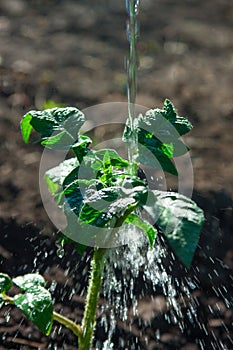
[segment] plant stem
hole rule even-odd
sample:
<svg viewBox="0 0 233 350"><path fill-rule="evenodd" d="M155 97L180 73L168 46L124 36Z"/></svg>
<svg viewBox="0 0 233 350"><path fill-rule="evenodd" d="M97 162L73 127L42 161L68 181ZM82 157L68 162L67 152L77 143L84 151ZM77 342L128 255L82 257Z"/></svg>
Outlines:
<svg viewBox="0 0 233 350"><path fill-rule="evenodd" d="M55 312L53 312L53 319L71 330L78 338L81 337L82 333L82 331L81 326L75 323L69 319Z"/></svg>
<svg viewBox="0 0 233 350"><path fill-rule="evenodd" d="M82 333L79 339L79 350L91 350L93 339L96 323L96 311L98 303L98 300L102 282L103 272L105 260L105 257L104 257L106 250L105 248L95 248L92 263L91 275L89 281L87 297L82 325Z"/></svg>

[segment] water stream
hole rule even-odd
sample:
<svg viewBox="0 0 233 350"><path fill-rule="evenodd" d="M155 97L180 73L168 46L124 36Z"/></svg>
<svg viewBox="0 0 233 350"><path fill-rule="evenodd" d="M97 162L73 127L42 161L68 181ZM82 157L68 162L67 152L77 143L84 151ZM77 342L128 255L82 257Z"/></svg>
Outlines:
<svg viewBox="0 0 233 350"><path fill-rule="evenodd" d="M139 15L140 0L126 0L126 11L128 15L127 26L127 39L129 43L129 51L126 57L127 81L127 89L128 111L128 118L131 130L132 137L128 145L128 154L131 165L134 161L134 158L137 152L137 139L136 135L134 131L134 125L133 121L135 117L135 106L137 91L137 71L138 67L137 42L139 35L139 25L137 19L138 13Z"/></svg>

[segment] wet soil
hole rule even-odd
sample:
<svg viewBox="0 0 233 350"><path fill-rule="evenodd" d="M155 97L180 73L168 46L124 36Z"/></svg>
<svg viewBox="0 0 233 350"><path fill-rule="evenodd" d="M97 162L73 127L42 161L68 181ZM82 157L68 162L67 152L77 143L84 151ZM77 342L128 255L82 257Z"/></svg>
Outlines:
<svg viewBox="0 0 233 350"><path fill-rule="evenodd" d="M185 140L190 147L194 174L194 198L205 211L206 221L192 268L188 272L177 262L173 264L173 279L189 278L197 285L192 292L198 320L189 320L188 306L181 297L184 293L179 284L178 289L183 312L178 323L187 322L188 326L181 330L177 324L168 321L168 314L172 320L172 310L168 310L160 290L150 298L151 290L143 290L144 297L139 297L144 281L138 280L139 315L125 323L119 321L113 340L115 349L180 349L184 350L207 349L233 349L232 335L233 331L233 216L232 212L233 182L232 138L233 96L232 91L233 45L232 41L233 5L229 0L213 0L209 3L197 0L178 1L164 0L143 0L139 18L141 31L138 47L140 62L137 103L149 107L161 107L164 98L168 97L173 101L181 115L189 116L195 128ZM56 310L80 321L83 310L84 297L73 296L71 306L69 300L73 288L85 283L81 274L85 264L82 260L78 269L74 269L79 258L72 247L68 247L63 260L56 257L55 230L44 209L39 192L38 174L42 149L40 145L24 145L20 135L19 123L22 115L30 109L41 108L49 100L83 109L98 103L126 101L126 77L124 67L124 59L127 47L125 31L125 20L124 1L89 0L85 1L63 0L0 0L0 234L0 262L1 270L13 276L39 270L51 286L54 280L58 281L54 293ZM44 336L16 310L11 313L11 317L7 323L8 307L0 311L0 349L75 349L76 341L69 331L56 327L49 339ZM103 327L98 324L96 338L103 341L106 337ZM101 140L109 137L109 129L95 134ZM109 116L108 123L117 121ZM124 122L124 115L118 122ZM124 346L119 342L124 339ZM114 127L110 135L115 133Z"/></svg>

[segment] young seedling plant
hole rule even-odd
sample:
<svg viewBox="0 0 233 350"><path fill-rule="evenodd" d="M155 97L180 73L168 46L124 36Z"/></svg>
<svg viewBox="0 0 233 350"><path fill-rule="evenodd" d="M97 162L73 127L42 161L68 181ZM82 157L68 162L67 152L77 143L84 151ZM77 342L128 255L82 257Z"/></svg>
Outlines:
<svg viewBox="0 0 233 350"><path fill-rule="evenodd" d="M200 232L204 219L203 211L190 199L178 193L153 190L149 188L147 180L139 175L141 166L159 167L164 171L177 176L177 169L172 158L180 156L186 153L188 149L180 138L192 129L191 123L185 118L178 116L172 103L167 98L164 103L163 109L152 109L134 119L132 128L127 120L123 136L123 141L129 144L133 140L137 140L138 146L132 163L122 157L113 149L94 150L90 148L92 141L87 135L80 134L80 129L85 121L84 113L73 107L47 109L42 111L30 111L22 118L21 125L23 140L28 143L32 129L41 135L39 140L44 147L57 150L68 150L74 157L64 160L60 165L46 172L45 177L48 187L59 207L64 211L68 225L60 237L60 242L62 246L68 241L76 245L78 251L81 255L88 245L93 246L93 255L83 318L82 323L78 325L68 318L53 311L53 304L51 295L42 276L34 273L16 277L12 279L6 274L0 273L0 306L11 304L18 308L43 332L49 336L54 321L58 322L71 330L78 337L78 350L87 350L92 348L94 334L96 323L96 312L106 261L106 253L117 235L118 231L123 229L127 234L127 225L133 225L146 236L149 250L155 244L157 235L163 235L177 256L185 266L189 269L199 238ZM21 291L14 296L10 290L14 283ZM150 218L150 222L142 215L145 211Z"/></svg>

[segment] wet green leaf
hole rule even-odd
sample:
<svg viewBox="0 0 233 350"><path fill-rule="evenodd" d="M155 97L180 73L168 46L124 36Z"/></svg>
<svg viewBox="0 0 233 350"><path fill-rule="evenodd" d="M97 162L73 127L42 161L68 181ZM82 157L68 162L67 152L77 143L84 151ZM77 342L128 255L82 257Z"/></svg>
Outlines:
<svg viewBox="0 0 233 350"><path fill-rule="evenodd" d="M50 333L53 321L53 306L52 299L50 294L45 288L45 281L43 277L37 273L33 274L29 274L17 277L12 280L25 294L19 294L14 297L14 301L16 306L36 325L47 335Z"/></svg>
<svg viewBox="0 0 233 350"><path fill-rule="evenodd" d="M134 207L135 203L136 204L134 199L132 198L121 198L114 202L114 204L111 204L107 206L101 210L94 209L92 205L86 204L84 205L80 214L80 220L84 221L84 222L94 226L97 227L107 227L107 223L109 227L115 227L117 224L117 218L121 216L130 206Z"/></svg>
<svg viewBox="0 0 233 350"><path fill-rule="evenodd" d="M45 286L45 282L44 277L36 273L31 273L33 274L28 274L20 276L17 277L12 280L21 290L26 291L39 286L43 287Z"/></svg>
<svg viewBox="0 0 233 350"><path fill-rule="evenodd" d="M37 285L34 284L30 289L26 288L26 292L23 294L19 294L14 297L14 301L16 306L37 326L38 326L41 331L48 335L50 334L53 322L53 305L51 296L49 292L39 284ZM27 283L27 288L29 285Z"/></svg>
<svg viewBox="0 0 233 350"><path fill-rule="evenodd" d="M152 247L154 242L157 235L157 230L149 223L140 217L136 214L135 213L131 213L125 220L126 222L134 225L140 229L143 230L149 242L150 246L151 247Z"/></svg>
<svg viewBox="0 0 233 350"><path fill-rule="evenodd" d="M177 193L171 192L149 191L148 200L144 208L151 216L156 224L160 227L168 242L180 260L184 263L186 267L190 267L193 256L197 246L204 219L203 211L197 205L197 204L190 199Z"/></svg>
<svg viewBox="0 0 233 350"><path fill-rule="evenodd" d="M10 277L6 274L2 273L0 273L0 293L7 293L9 289L10 289L12 285L12 281Z"/></svg>
<svg viewBox="0 0 233 350"><path fill-rule="evenodd" d="M112 227L117 226L119 222L118 220L123 217L129 212L135 208L141 204L139 203L144 203L147 192L147 188L145 186L127 187L110 187L101 189L97 191L93 190L87 193L85 200L80 212L79 220L89 224L98 227L104 227L108 224Z"/></svg>

